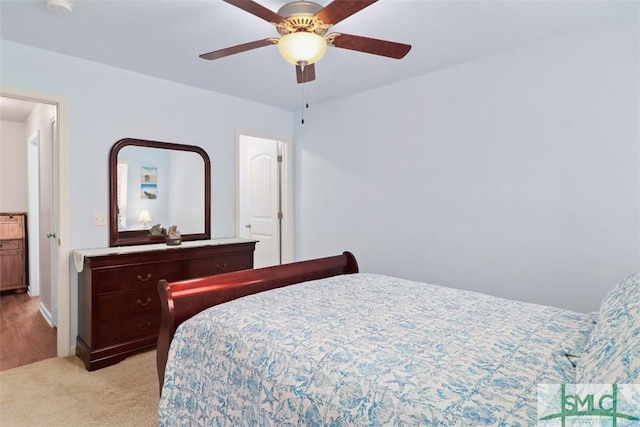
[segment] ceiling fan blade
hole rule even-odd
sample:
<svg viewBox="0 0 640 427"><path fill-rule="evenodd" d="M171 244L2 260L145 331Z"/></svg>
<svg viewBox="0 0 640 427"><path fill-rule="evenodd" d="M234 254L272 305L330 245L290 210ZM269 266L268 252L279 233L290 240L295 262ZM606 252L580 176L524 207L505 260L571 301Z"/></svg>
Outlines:
<svg viewBox="0 0 640 427"><path fill-rule="evenodd" d="M259 40L222 49L215 51L199 55L200 58L209 60L213 60L250 50L262 47L276 44L275 40L270 38L268 39Z"/></svg>
<svg viewBox="0 0 640 427"><path fill-rule="evenodd" d="M283 22L284 18L278 14L263 6L251 0L222 0L235 6L264 20L273 24L277 24Z"/></svg>
<svg viewBox="0 0 640 427"><path fill-rule="evenodd" d="M333 40L332 45L339 48L347 49L388 57L398 59L402 58L411 50L411 45L376 39L359 36L339 33Z"/></svg>
<svg viewBox="0 0 640 427"><path fill-rule="evenodd" d="M296 65L296 69L297 83L303 83L315 80L315 64L311 64L304 67L304 70L300 65Z"/></svg>
<svg viewBox="0 0 640 427"><path fill-rule="evenodd" d="M357 12L376 2L378 0L335 0L317 12L315 16L326 24L334 25Z"/></svg>

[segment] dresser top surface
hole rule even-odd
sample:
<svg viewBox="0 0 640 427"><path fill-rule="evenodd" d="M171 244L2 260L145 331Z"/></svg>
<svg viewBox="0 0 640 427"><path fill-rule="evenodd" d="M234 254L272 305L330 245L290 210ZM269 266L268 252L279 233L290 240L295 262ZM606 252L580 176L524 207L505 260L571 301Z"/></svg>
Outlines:
<svg viewBox="0 0 640 427"><path fill-rule="evenodd" d="M172 250L178 250L186 248L194 248L210 246L215 246L235 244L256 242L256 240L232 237L233 238L222 238L207 240L189 241L183 242L177 246L170 246L165 243L127 246L99 248L85 249L77 249L72 252L74 258L76 270L80 273L83 269L85 258L90 257L125 254L147 252L163 250L171 251Z"/></svg>

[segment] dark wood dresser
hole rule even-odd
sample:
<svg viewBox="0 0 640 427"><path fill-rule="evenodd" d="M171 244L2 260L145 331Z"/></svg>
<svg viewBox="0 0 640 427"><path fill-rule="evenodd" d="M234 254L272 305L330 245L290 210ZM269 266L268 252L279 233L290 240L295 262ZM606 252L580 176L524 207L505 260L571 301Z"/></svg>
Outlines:
<svg viewBox="0 0 640 427"><path fill-rule="evenodd" d="M16 292L22 292L26 291L27 283L26 233L26 215L23 213L0 213L0 291L11 290L16 290Z"/></svg>
<svg viewBox="0 0 640 427"><path fill-rule="evenodd" d="M185 242L180 247L158 244L73 251L78 272L78 331L76 352L90 372L119 362L134 352L156 346L160 320L160 309L157 285L159 280L176 281L252 268L256 241L232 238Z"/></svg>

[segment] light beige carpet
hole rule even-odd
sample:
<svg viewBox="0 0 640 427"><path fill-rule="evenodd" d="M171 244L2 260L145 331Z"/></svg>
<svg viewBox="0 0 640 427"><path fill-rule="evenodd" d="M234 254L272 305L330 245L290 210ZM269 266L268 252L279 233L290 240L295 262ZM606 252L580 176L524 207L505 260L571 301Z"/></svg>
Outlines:
<svg viewBox="0 0 640 427"><path fill-rule="evenodd" d="M111 427L140 426L157 426L158 381L156 370L155 349L129 357L118 364L92 372L87 371L80 359L74 356L50 359L24 366L0 372L0 423L1 427L26 426L107 426Z"/></svg>

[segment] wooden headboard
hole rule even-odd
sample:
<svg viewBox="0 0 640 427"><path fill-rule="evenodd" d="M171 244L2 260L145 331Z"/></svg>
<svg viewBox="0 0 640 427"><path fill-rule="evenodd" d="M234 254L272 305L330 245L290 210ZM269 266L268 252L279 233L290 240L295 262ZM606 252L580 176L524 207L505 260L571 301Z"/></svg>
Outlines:
<svg viewBox="0 0 640 427"><path fill-rule="evenodd" d="M341 255L257 269L245 270L218 275L169 283L165 280L160 280L158 284L161 307L161 319L157 351L157 367L160 387L161 391L170 345L177 327L183 322L205 309L220 304L245 296L298 283L344 274L358 273L357 259L349 252L345 252Z"/></svg>

